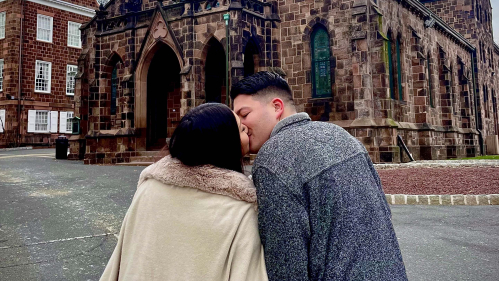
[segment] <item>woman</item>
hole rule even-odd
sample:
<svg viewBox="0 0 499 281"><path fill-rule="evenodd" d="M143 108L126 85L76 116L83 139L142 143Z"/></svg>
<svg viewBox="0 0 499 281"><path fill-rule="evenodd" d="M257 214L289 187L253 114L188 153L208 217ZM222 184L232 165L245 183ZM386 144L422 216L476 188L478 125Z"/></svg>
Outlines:
<svg viewBox="0 0 499 281"><path fill-rule="evenodd" d="M124 219L117 245L100 280L173 280L177 281L200 280L252 280L259 281L267 279L262 248L257 228L256 193L253 184L242 172L242 158L249 150L249 140L244 126L239 119L227 106L220 104L204 104L193 109L184 116L172 136L169 147L170 155L148 167L141 173L137 190L130 207Z"/></svg>

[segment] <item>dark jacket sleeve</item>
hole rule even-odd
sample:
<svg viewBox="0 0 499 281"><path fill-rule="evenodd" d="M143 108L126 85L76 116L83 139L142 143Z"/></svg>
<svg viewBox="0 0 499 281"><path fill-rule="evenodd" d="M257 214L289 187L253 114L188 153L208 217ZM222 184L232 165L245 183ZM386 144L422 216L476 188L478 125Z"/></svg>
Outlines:
<svg viewBox="0 0 499 281"><path fill-rule="evenodd" d="M264 247L264 253L268 276L270 281L285 280L309 280L308 273L308 249L310 234L309 219L306 207L306 203L299 198L292 195L287 186L274 174L265 168L259 167L253 173L253 179L257 188L258 206L258 221L261 240Z"/></svg>

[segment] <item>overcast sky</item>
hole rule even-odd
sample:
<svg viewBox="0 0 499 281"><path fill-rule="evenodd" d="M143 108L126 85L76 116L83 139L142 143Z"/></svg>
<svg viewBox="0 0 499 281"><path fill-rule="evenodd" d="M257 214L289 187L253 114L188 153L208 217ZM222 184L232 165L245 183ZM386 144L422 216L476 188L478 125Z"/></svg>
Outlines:
<svg viewBox="0 0 499 281"><path fill-rule="evenodd" d="M493 24L494 40L498 45L499 43L499 0L491 0L491 4L493 9Z"/></svg>

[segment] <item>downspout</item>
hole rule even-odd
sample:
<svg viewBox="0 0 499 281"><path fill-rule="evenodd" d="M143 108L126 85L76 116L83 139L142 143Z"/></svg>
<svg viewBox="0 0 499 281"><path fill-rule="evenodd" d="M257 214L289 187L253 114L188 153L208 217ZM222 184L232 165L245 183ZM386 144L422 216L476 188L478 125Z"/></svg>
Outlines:
<svg viewBox="0 0 499 281"><path fill-rule="evenodd" d="M478 126L478 119L479 121L478 114L479 114L477 108L478 96L476 89L476 81L477 77L475 75L475 69L476 71L475 65L476 53L476 49L471 53L472 59L471 58L472 67L473 71L472 72L473 87L474 101L475 117L476 129L478 133L479 138L480 154L484 156L483 137L482 133Z"/></svg>
<svg viewBox="0 0 499 281"><path fill-rule="evenodd" d="M21 115L22 117L21 111L22 79L22 72L23 62L22 58L23 34L24 9L24 5L25 1L21 0L21 9L20 30L20 36L19 55L18 62L19 60L18 79L18 108L17 113L18 127L17 146L19 147L21 143Z"/></svg>

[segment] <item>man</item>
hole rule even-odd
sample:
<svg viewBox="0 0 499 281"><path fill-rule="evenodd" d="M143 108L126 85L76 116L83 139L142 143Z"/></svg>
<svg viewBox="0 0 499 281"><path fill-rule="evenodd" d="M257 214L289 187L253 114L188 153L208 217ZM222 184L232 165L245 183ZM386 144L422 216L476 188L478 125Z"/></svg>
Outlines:
<svg viewBox="0 0 499 281"><path fill-rule="evenodd" d="M296 113L291 91L286 81L278 75L270 72L259 72L238 82L231 91L235 111L247 127L250 140L250 151L258 154L255 160L252 173L257 192L259 208L259 229L265 252L265 257L269 280L407 280L405 269L396 236L393 229L390 210L385 198L378 175L363 145L342 128L333 124L322 122L312 122L307 113Z"/></svg>

